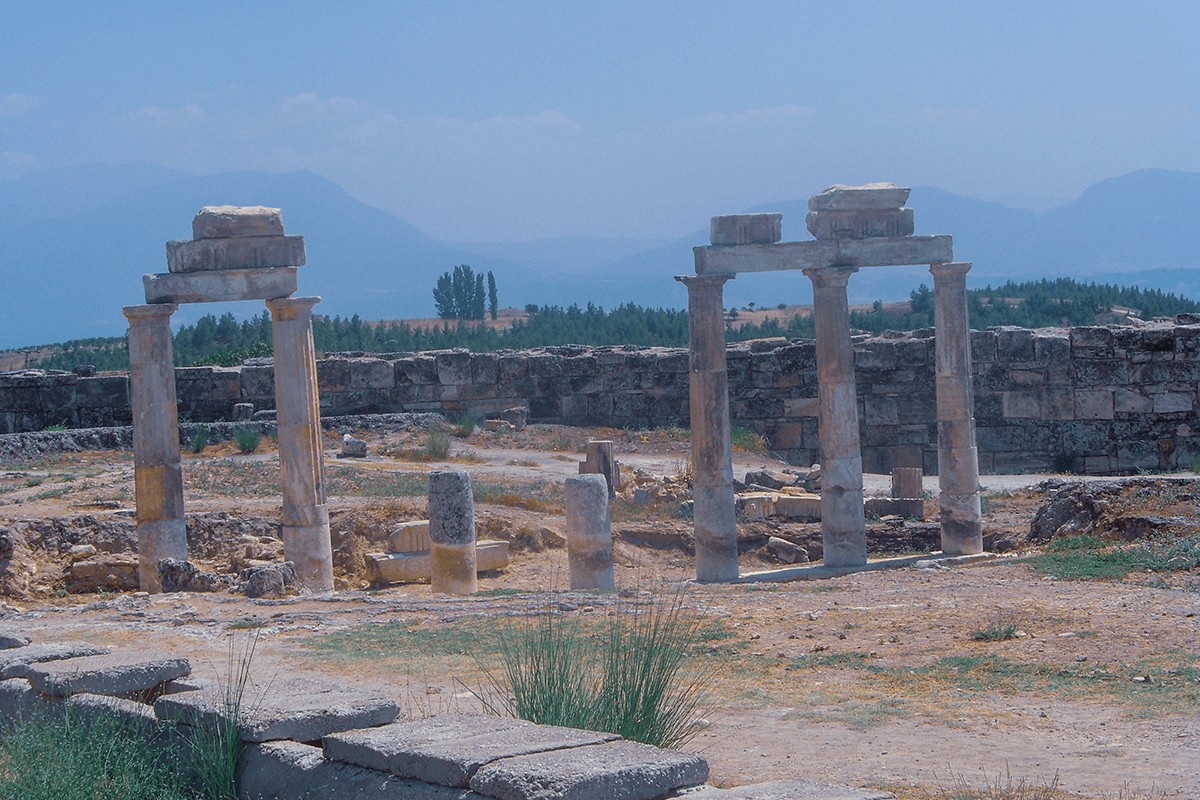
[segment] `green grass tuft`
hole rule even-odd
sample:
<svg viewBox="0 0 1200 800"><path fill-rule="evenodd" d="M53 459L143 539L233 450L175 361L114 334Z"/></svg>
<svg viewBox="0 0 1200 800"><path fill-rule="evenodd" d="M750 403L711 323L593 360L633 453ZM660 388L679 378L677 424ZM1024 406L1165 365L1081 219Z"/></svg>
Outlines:
<svg viewBox="0 0 1200 800"><path fill-rule="evenodd" d="M1046 551L1029 559L1036 569L1059 579L1074 580L1120 579L1136 571L1169 572L1200 568L1200 535L1177 537L1166 535L1157 536L1130 544L1120 543L1109 543L1093 535L1079 535L1057 538L1047 546Z"/></svg>
<svg viewBox="0 0 1200 800"><path fill-rule="evenodd" d="M255 452L259 447L261 440L261 432L257 426L239 427L234 434L234 440L240 452L244 454L249 454Z"/></svg>

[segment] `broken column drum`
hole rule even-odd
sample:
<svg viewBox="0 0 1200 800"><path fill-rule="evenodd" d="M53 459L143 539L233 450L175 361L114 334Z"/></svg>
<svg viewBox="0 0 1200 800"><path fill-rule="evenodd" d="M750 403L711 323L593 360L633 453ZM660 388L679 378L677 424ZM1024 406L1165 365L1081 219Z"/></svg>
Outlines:
<svg viewBox="0 0 1200 800"><path fill-rule="evenodd" d="M172 304L125 306L123 313L129 321L130 397L133 414L139 584L144 591L161 592L158 563L165 558L186 560L187 551L175 381L170 319L177 306Z"/></svg>
<svg viewBox="0 0 1200 800"><path fill-rule="evenodd" d="M433 591L456 595L473 594L477 589L476 531L472 490L468 473L456 471L434 471L429 474L428 508L431 563L431 583Z"/></svg>
<svg viewBox="0 0 1200 800"><path fill-rule="evenodd" d="M723 324L718 327L722 284L739 273L787 270L801 270L813 281L819 386L819 434L822 463L822 529L827 566L856 566L867 562L858 413L846 291L848 277L859 268L927 264L934 273L938 357L937 384L941 466L943 549L949 553L978 552L978 462L975 448L964 275L967 269L953 265L951 236L915 236L913 211L904 207L910 189L888 183L854 187L833 186L810 199L806 225L815 240L781 243L781 214L755 214L712 217L710 246L693 248L696 277L676 277L689 286L692 445L695 468L695 526L698 580L730 580L737 577L733 492L723 490L725 470L732 472L728 439L729 419ZM701 558L703 542L720 542L719 569L713 570L710 552ZM722 490L714 493L701 482L702 474Z"/></svg>
<svg viewBox="0 0 1200 800"><path fill-rule="evenodd" d="M176 401L169 321L178 304L265 299L271 305L276 370L277 416L284 501L282 524L286 558L294 561L303 590L326 591L333 589L332 557L325 501L314 351L311 333L311 308L320 298L286 299L297 291L297 268L305 263L304 237L285 235L279 208L214 206L202 208L192 221L193 239L166 243L168 272L142 276L147 305L125 308L130 324L130 392L134 413L135 467L139 529L139 577L142 589L159 592L157 564L164 558L187 559Z"/></svg>
<svg viewBox="0 0 1200 800"><path fill-rule="evenodd" d="M607 481L602 474L586 474L567 478L564 487L566 511L568 558L571 590L592 589L615 590L612 534Z"/></svg>

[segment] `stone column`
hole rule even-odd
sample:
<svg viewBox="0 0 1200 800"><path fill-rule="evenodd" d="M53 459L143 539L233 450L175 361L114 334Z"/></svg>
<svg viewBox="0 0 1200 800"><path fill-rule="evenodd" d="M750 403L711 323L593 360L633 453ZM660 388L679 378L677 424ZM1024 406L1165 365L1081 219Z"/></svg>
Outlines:
<svg viewBox="0 0 1200 800"><path fill-rule="evenodd" d="M316 365L311 324L312 309L320 297L274 299L265 301L272 315L276 409L282 502L281 524L285 558L295 564L298 581L303 589L314 592L333 590L332 552L324 483Z"/></svg>
<svg viewBox="0 0 1200 800"><path fill-rule="evenodd" d="M611 591L615 589L613 549L607 480L600 474L586 474L564 480L570 584L571 589L598 589Z"/></svg>
<svg viewBox="0 0 1200 800"><path fill-rule="evenodd" d="M734 275L676 276L687 287L689 318L691 451L693 466L693 520L696 555L696 576L698 581L727 581L736 579L739 573L733 480L723 300L723 285Z"/></svg>
<svg viewBox="0 0 1200 800"><path fill-rule="evenodd" d="M942 552L952 555L975 554L983 551L978 459L973 412L973 394L966 275L972 265L968 262L931 264L935 296L935 352L939 461L939 500Z"/></svg>
<svg viewBox="0 0 1200 800"><path fill-rule="evenodd" d="M122 311L129 321L130 396L133 415L135 485L140 587L149 593L162 591L157 566L163 558L186 560L187 554L176 396L170 319L177 306L172 304L126 306Z"/></svg>
<svg viewBox="0 0 1200 800"><path fill-rule="evenodd" d="M862 465L853 352L850 334L847 283L855 268L832 267L804 269L814 286L814 314L819 403L819 441L821 470L821 505L824 564L828 566L860 566L866 563L866 543L862 480Z"/></svg>
<svg viewBox="0 0 1200 800"><path fill-rule="evenodd" d="M434 471L429 474L428 511L431 548L431 585L434 592L456 595L468 595L477 591L476 532L472 491L468 473L452 471Z"/></svg>

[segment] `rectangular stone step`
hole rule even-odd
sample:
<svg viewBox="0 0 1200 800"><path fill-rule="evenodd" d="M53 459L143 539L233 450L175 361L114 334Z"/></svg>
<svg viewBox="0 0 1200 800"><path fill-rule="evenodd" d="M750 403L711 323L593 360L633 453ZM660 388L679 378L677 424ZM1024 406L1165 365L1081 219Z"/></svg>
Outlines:
<svg viewBox="0 0 1200 800"><path fill-rule="evenodd" d="M402 722L362 731L352 731L325 737L323 745L326 758L447 786L467 787L472 777L483 766L499 759L554 750L573 749L620 739L616 735L534 724L523 720L485 716L446 716Z"/></svg>
<svg viewBox="0 0 1200 800"><path fill-rule="evenodd" d="M680 788L702 784L708 777L708 764L702 757L624 740L595 745L502 759L481 767L470 782L470 788L479 793L504 800L545 800L550 797L565 800L652 800Z"/></svg>
<svg viewBox="0 0 1200 800"><path fill-rule="evenodd" d="M32 644L19 648L0 650L0 680L25 677L31 665L48 661L104 654L111 652L112 648L81 642L57 642Z"/></svg>
<svg viewBox="0 0 1200 800"><path fill-rule="evenodd" d="M239 735L243 742L259 742L283 739L305 742L316 741L329 734L387 724L395 720L399 713L399 706L390 699L378 694L323 680L303 678L290 678L247 687L241 700ZM162 696L155 701L154 710L159 719L175 721L183 725L212 728L226 713L225 690L219 686L210 689Z"/></svg>
<svg viewBox="0 0 1200 800"><path fill-rule="evenodd" d="M126 696L151 690L171 680L189 675L191 671L189 659L165 653L119 651L111 653L43 662L31 665L25 674L33 689L40 694L52 697L66 697L74 694L85 693L113 696Z"/></svg>
<svg viewBox="0 0 1200 800"><path fill-rule="evenodd" d="M427 550L422 552L376 553L367 555L366 560L368 578L373 585L408 582L427 581L432 577L432 562L431 553ZM477 572L485 572L505 568L509 562L509 543L505 541L482 540L476 543L476 564Z"/></svg>

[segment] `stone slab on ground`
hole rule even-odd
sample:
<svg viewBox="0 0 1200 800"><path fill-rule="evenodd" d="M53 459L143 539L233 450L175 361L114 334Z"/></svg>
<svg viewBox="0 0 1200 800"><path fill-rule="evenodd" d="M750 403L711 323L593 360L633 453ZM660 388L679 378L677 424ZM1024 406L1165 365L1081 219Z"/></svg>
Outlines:
<svg viewBox="0 0 1200 800"><path fill-rule="evenodd" d="M52 697L65 697L80 693L116 696L122 696L149 691L171 680L189 675L191 668L189 659L161 652L126 651L37 663L29 667L26 676L35 692Z"/></svg>
<svg viewBox="0 0 1200 800"><path fill-rule="evenodd" d="M260 206L224 206L203 206L195 216L192 223L193 239L198 239L256 236L284 236L284 229L280 209Z"/></svg>
<svg viewBox="0 0 1200 800"><path fill-rule="evenodd" d="M26 680L18 678L0 681L0 722L27 717L36 711L40 705L47 702L34 692Z"/></svg>
<svg viewBox="0 0 1200 800"><path fill-rule="evenodd" d="M111 652L112 648L80 642L33 643L24 647L0 651L0 680L25 677L31 665L43 662L105 654Z"/></svg>
<svg viewBox="0 0 1200 800"><path fill-rule="evenodd" d="M895 800L895 795L889 792L823 783L801 779L755 784L725 789L707 786L681 792L676 796L681 800Z"/></svg>
<svg viewBox="0 0 1200 800"><path fill-rule="evenodd" d="M413 553L431 550L431 541L429 537L429 520L414 520L399 523L393 526L389 533L389 553Z"/></svg>
<svg viewBox="0 0 1200 800"><path fill-rule="evenodd" d="M662 749L644 744L623 740L601 744L502 759L481 767L470 782L470 787L479 793L504 800L651 800L680 788L702 784L708 778L708 763L701 756Z"/></svg>
<svg viewBox="0 0 1200 800"><path fill-rule="evenodd" d="M573 751L580 747L618 740L616 735L534 724L528 721L495 717L463 715L404 721L382 727L327 736L323 743L326 758L442 785L466 787L481 767L497 760L547 751Z"/></svg>
<svg viewBox="0 0 1200 800"><path fill-rule="evenodd" d="M143 276L146 304L177 304L277 299L291 296L297 289L297 267L284 268L225 270L182 274L168 273L147 274Z"/></svg>
<svg viewBox="0 0 1200 800"><path fill-rule="evenodd" d="M399 708L395 702L381 695L327 681L303 678L275 680L263 688L248 687L243 696L239 729L240 739L245 742L260 742L283 739L305 742L316 741L332 733L389 724L399 715ZM162 696L155 701L154 710L159 719L175 721L185 725L211 728L224 714L224 690L217 688Z"/></svg>
<svg viewBox="0 0 1200 800"><path fill-rule="evenodd" d="M68 698L65 703L75 717L89 723L103 716L116 716L125 722L150 725L157 725L158 721L150 705L133 700L91 693L79 693Z"/></svg>
<svg viewBox="0 0 1200 800"><path fill-rule="evenodd" d="M31 640L26 636L15 630L0 628L0 650L4 650L22 647L30 644Z"/></svg>
<svg viewBox="0 0 1200 800"><path fill-rule="evenodd" d="M239 792L240 800L290 800L303 797L307 800L485 800L483 796L469 790L425 783L325 758L320 748L295 742L278 741L254 745L248 748L243 756Z"/></svg>
<svg viewBox="0 0 1200 800"><path fill-rule="evenodd" d="M303 237L296 235L248 236L177 241L166 242L166 252L169 272L176 274L215 270L266 269L303 266L305 262L305 247Z"/></svg>
<svg viewBox="0 0 1200 800"><path fill-rule="evenodd" d="M432 571L432 555L430 551L420 552L373 553L366 556L368 578L373 585L431 580ZM509 562L509 542L501 540L483 540L476 543L476 572L485 572L506 568Z"/></svg>

